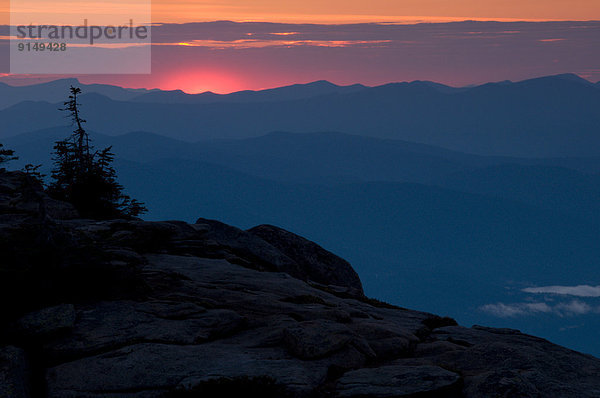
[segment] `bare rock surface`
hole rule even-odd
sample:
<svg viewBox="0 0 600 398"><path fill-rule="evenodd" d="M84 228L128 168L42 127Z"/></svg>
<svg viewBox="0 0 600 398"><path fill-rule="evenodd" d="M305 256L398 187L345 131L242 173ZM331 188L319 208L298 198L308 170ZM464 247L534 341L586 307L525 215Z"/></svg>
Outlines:
<svg viewBox="0 0 600 398"><path fill-rule="evenodd" d="M20 195L19 173L0 173L0 248L4 254L0 284L2 318L0 334L0 397L191 397L244 396L277 397L600 397L600 360L509 329L458 326L451 319L395 307L364 296L349 264L311 242L275 227L265 226L245 231L203 218L193 225L177 221L149 222L134 219L102 221L56 218L37 207ZM7 203L16 197L23 201L18 207Z"/></svg>
<svg viewBox="0 0 600 398"><path fill-rule="evenodd" d="M337 392L336 397L343 398L365 397L388 398L413 397L417 394L430 397L439 396L449 397L454 396L460 396L460 384L461 378L457 373L451 372L440 367L427 365L419 366L390 365L374 368L369 368L350 371L343 375L337 383Z"/></svg>
<svg viewBox="0 0 600 398"><path fill-rule="evenodd" d="M48 307L25 315L17 321L17 328L20 332L33 337L58 333L63 330L69 329L73 327L75 322L76 313L73 305L69 304L63 304L58 306Z"/></svg>
<svg viewBox="0 0 600 398"><path fill-rule="evenodd" d="M30 375L29 365L24 350L13 346L0 347L0 396L4 398L26 398L31 396Z"/></svg>
<svg viewBox="0 0 600 398"><path fill-rule="evenodd" d="M268 242L298 264L300 264L304 275L315 282L352 288L361 293L363 292L362 284L357 274L348 262L341 258L329 252L318 245L304 238L274 226L268 225L260 225L249 230L248 232L259 237ZM292 273L290 275L297 276Z"/></svg>

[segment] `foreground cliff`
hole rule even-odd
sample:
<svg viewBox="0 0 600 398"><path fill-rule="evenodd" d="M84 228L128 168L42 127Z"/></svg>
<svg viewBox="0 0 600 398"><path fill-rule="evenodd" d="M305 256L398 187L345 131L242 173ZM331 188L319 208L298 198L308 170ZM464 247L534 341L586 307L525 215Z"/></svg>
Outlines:
<svg viewBox="0 0 600 398"><path fill-rule="evenodd" d="M364 297L359 278L347 262L302 238L273 226L261 226L245 231L214 221L201 219L195 224L122 220L99 222L80 219L69 205L49 199L39 186L22 174L0 172L0 286L2 318L0 333L0 397L177 397L248 396L267 397L600 397L600 360L512 330L457 326L451 319L394 307Z"/></svg>

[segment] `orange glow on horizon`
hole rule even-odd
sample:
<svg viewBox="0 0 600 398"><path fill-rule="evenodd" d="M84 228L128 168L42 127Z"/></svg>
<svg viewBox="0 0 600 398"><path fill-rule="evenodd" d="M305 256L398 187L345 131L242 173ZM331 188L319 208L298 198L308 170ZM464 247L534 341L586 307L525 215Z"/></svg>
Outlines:
<svg viewBox="0 0 600 398"><path fill-rule="evenodd" d="M244 90L247 85L244 81L233 73L221 70L204 69L194 70L184 70L174 71L167 77L162 80L157 86L163 90L181 90L189 94L196 94L210 91L214 93L223 94Z"/></svg>
<svg viewBox="0 0 600 398"><path fill-rule="evenodd" d="M404 0L400 1L378 0L329 0L325 2L320 0L305 0L301 2L283 2L279 0L153 0L153 22L167 23L202 22L221 20L244 22L314 23L329 24L380 22L398 23L449 22L469 20L511 22L516 21L531 21L600 20L600 0L506 0L456 0L451 2L436 0Z"/></svg>

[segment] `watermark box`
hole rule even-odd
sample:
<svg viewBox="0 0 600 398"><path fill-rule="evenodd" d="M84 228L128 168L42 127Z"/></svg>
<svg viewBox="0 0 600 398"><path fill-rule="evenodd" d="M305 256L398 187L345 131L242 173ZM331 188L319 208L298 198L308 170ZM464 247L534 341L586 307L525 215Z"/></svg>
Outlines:
<svg viewBox="0 0 600 398"><path fill-rule="evenodd" d="M151 0L130 0L126 2L113 0L98 2L86 0L82 1L66 0L57 1L37 0L10 0L10 74L147 74L151 72Z"/></svg>

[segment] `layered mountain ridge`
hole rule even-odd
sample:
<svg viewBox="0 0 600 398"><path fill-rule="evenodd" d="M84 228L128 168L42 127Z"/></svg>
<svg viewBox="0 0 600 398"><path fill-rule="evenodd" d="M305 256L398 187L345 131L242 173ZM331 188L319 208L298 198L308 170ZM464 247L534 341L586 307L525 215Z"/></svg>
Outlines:
<svg viewBox="0 0 600 398"><path fill-rule="evenodd" d="M566 74L514 82L490 83L475 87L453 88L430 82L394 83L376 87L352 86L337 86L323 81L259 91L247 91L223 95L208 93L192 95L171 91L139 91L112 86L96 85L84 86L84 94L81 98L89 129L109 135L119 135L135 131L145 131L191 142L220 138L238 139L256 137L271 131L287 131L299 133L311 133L319 131L336 131L363 136L411 141L474 154L531 157L600 156L597 126L600 122L597 110L600 105L600 92L594 84L575 75ZM0 86L0 117L4 122L0 132L0 139L45 128L63 126L65 118L57 111L67 90L70 80L36 86L16 87Z"/></svg>

